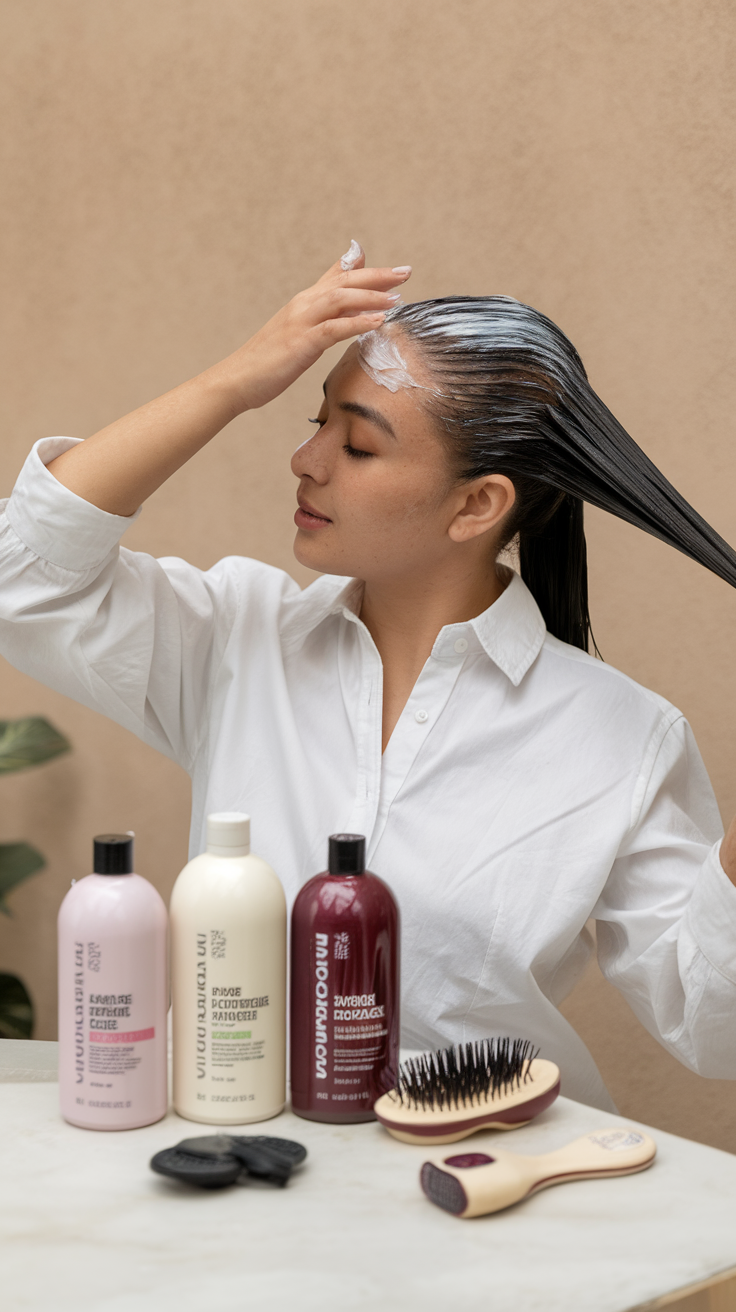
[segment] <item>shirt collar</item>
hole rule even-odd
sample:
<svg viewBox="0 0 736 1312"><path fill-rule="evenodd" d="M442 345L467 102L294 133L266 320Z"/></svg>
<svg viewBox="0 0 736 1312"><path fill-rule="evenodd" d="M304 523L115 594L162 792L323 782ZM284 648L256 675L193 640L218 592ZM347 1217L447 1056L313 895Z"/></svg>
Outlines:
<svg viewBox="0 0 736 1312"><path fill-rule="evenodd" d="M438 636L433 653L441 659L449 648L454 654L458 636L466 638L471 651L471 635L488 656L509 679L517 687L538 656L545 640L546 627L537 603L518 573L504 566L504 573L510 577L504 592L490 607L466 624L446 626ZM442 654L436 650L442 647Z"/></svg>
<svg viewBox="0 0 736 1312"><path fill-rule="evenodd" d="M501 596L480 615L467 622L445 626L437 637L432 652L434 659L456 662L472 652L482 650L517 687L538 655L544 643L546 631L543 617L530 591L516 571L505 569L509 580ZM351 622L358 622L363 586L362 580L324 574L299 595L296 610L281 632L288 647L297 646L330 615L342 615Z"/></svg>
<svg viewBox="0 0 736 1312"><path fill-rule="evenodd" d="M319 577L305 589L292 592L286 604L286 612L282 624L282 641L286 649L293 650L302 644L306 637L332 614L343 614L354 621L358 620L363 583L357 579L325 574Z"/></svg>

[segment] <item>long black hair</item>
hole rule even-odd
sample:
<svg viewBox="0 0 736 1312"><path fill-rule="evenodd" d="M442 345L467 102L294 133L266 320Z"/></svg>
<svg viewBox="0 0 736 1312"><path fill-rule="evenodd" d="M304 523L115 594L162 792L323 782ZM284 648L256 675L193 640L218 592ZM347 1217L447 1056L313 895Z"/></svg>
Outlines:
<svg viewBox="0 0 736 1312"><path fill-rule="evenodd" d="M506 526L506 542L518 535L521 574L536 599L550 633L566 642L588 651L591 636L582 502L587 501L656 536L736 586L736 553L670 484L592 390L577 350L549 318L510 297L450 297L399 306L386 319L413 342L437 386L427 391L427 403L446 438L459 478L468 481L489 473L505 473L514 483L517 499Z"/></svg>

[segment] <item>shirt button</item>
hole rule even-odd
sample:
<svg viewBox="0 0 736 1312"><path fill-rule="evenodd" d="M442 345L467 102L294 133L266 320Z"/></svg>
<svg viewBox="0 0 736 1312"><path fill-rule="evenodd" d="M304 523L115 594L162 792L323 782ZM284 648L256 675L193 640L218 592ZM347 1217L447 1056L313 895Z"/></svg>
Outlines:
<svg viewBox="0 0 736 1312"><path fill-rule="evenodd" d="M456 640L454 644L454 649L456 653L461 654L467 651L468 647L468 641L464 638L461 637Z"/></svg>
<svg viewBox="0 0 736 1312"><path fill-rule="evenodd" d="M428 720L429 716L427 710L423 709L418 709L415 714L415 719L417 723L422 724Z"/></svg>

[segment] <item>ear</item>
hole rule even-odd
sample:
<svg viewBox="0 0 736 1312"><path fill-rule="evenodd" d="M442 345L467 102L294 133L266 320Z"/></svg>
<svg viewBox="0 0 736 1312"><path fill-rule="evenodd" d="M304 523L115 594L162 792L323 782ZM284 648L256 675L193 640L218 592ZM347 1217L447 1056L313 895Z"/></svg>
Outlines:
<svg viewBox="0 0 736 1312"><path fill-rule="evenodd" d="M489 475L458 488L463 500L447 530L452 541L459 543L469 541L498 526L515 504L515 488L510 479L503 475Z"/></svg>

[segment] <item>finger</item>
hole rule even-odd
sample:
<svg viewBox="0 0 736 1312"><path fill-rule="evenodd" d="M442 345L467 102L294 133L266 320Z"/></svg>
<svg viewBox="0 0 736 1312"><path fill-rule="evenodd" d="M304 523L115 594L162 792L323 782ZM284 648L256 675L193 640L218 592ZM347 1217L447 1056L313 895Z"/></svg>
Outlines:
<svg viewBox="0 0 736 1312"><path fill-rule="evenodd" d="M347 251L331 266L327 269L324 275L318 280L318 284L325 281L333 282L337 279L343 279L347 273L357 269L362 270L365 265L365 253L359 243L353 239Z"/></svg>
<svg viewBox="0 0 736 1312"><path fill-rule="evenodd" d="M330 289L315 299L310 308L309 316L314 322L337 318L347 314L387 311L395 307L400 299L400 294L369 289L365 290L347 287L341 287Z"/></svg>
<svg viewBox="0 0 736 1312"><path fill-rule="evenodd" d="M319 338L322 349L346 340L352 337L380 328L386 317L382 314L371 313L324 321L311 331Z"/></svg>
<svg viewBox="0 0 736 1312"><path fill-rule="evenodd" d="M385 289L402 285L410 278L412 270L411 266L402 266L394 269L384 268L377 268L359 269L345 273L338 279L341 285L356 288L368 288Z"/></svg>
<svg viewBox="0 0 736 1312"><path fill-rule="evenodd" d="M407 281L412 272L412 266L406 265L389 268L364 268L364 256L354 269L344 269L340 260L331 266L318 281L316 285L338 285L384 289L400 285Z"/></svg>
<svg viewBox="0 0 736 1312"><path fill-rule="evenodd" d="M363 268L365 264L365 253L361 245L355 239L351 239L350 245L347 251L341 257L339 263L342 271L351 271L359 268Z"/></svg>

